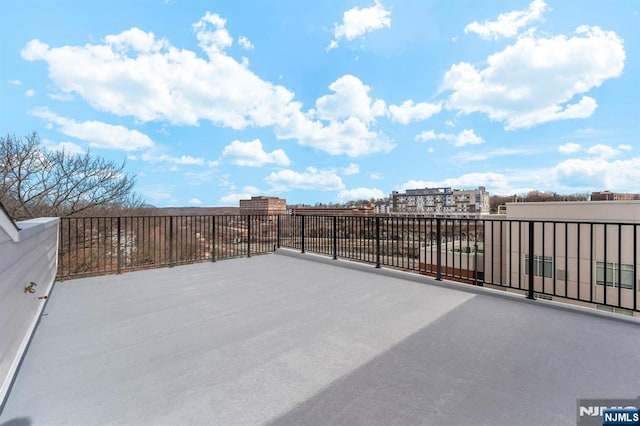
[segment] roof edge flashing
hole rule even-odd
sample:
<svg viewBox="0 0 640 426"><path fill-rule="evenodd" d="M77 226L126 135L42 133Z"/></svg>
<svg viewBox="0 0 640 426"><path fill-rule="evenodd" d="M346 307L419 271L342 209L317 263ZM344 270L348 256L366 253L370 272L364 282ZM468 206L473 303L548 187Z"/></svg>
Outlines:
<svg viewBox="0 0 640 426"><path fill-rule="evenodd" d="M1 203L0 204L0 227L9 237L13 242L20 242L20 229L14 221Z"/></svg>

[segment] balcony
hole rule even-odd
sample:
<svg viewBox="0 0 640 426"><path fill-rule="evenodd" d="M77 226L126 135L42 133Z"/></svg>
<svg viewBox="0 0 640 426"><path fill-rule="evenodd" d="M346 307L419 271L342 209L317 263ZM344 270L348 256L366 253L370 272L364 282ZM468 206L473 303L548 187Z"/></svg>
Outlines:
<svg viewBox="0 0 640 426"><path fill-rule="evenodd" d="M557 277L557 265L583 265L602 258L633 264L627 257L628 224L571 224L549 225L533 222L533 239L527 222L366 217L223 217L174 217L61 219L57 280L0 417L0 424L297 424L575 424L579 398L633 398L638 396L640 325L638 319L579 306L604 306L638 313L633 298L615 297L630 289L598 284L598 273L594 265L592 291L571 292L572 273ZM533 274L525 274L525 254L543 252L554 259L552 277L546 276L533 255L526 259ZM613 283L619 278L602 273L602 283ZM589 249L591 236L597 239L600 248ZM592 277L583 273L576 283Z"/></svg>

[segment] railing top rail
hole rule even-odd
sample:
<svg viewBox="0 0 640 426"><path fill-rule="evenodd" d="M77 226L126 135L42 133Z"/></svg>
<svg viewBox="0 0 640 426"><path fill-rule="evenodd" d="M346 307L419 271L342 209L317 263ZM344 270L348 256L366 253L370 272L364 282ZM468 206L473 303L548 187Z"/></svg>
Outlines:
<svg viewBox="0 0 640 426"><path fill-rule="evenodd" d="M349 218L372 219L378 218L385 219L398 219L428 221L445 221L450 222L454 221L465 222L487 222L510 223L525 223L534 222L534 223L600 225L627 226L633 226L640 225L640 222L628 221L598 221L569 219L565 220L561 219L509 218L438 217L420 216L398 216L382 214L372 215L322 214L232 214L227 213L223 214L199 214L193 215L189 214L179 215L155 215L87 216L69 216L61 217L62 220L115 219L121 218L122 219L129 218L133 219L152 218L200 218L223 217L267 217L271 218L278 217L297 217L342 218Z"/></svg>

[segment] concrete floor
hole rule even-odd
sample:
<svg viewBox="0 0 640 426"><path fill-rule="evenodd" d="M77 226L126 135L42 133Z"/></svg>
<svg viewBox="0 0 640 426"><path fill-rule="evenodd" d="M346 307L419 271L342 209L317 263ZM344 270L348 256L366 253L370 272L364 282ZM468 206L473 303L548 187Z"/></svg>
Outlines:
<svg viewBox="0 0 640 426"><path fill-rule="evenodd" d="M56 285L0 418L1 426L60 425L203 425L207 424L344 425L576 424L577 398L634 398L640 394L640 321L616 321L600 315L556 307L545 302L464 291L468 286L436 285L429 279L397 273L376 273L372 266L349 268L347 261L312 261L313 255L291 256L278 254L68 281Z"/></svg>

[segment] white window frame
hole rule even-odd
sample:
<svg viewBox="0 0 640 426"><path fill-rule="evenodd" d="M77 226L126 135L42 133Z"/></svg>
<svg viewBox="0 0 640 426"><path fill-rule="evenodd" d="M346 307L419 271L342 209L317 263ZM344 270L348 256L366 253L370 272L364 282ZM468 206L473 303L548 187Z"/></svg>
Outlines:
<svg viewBox="0 0 640 426"><path fill-rule="evenodd" d="M634 289L633 272L633 265L621 263L620 268L621 276L618 278L618 262L613 262L595 261L595 269L596 285L605 285L605 278L606 280L606 286L616 288L620 286L624 289ZM606 276L605 273L605 266L606 268Z"/></svg>
<svg viewBox="0 0 640 426"><path fill-rule="evenodd" d="M553 278L553 256L548 256L534 255L534 276L538 276L546 278ZM525 254L525 275L529 275L529 254Z"/></svg>

